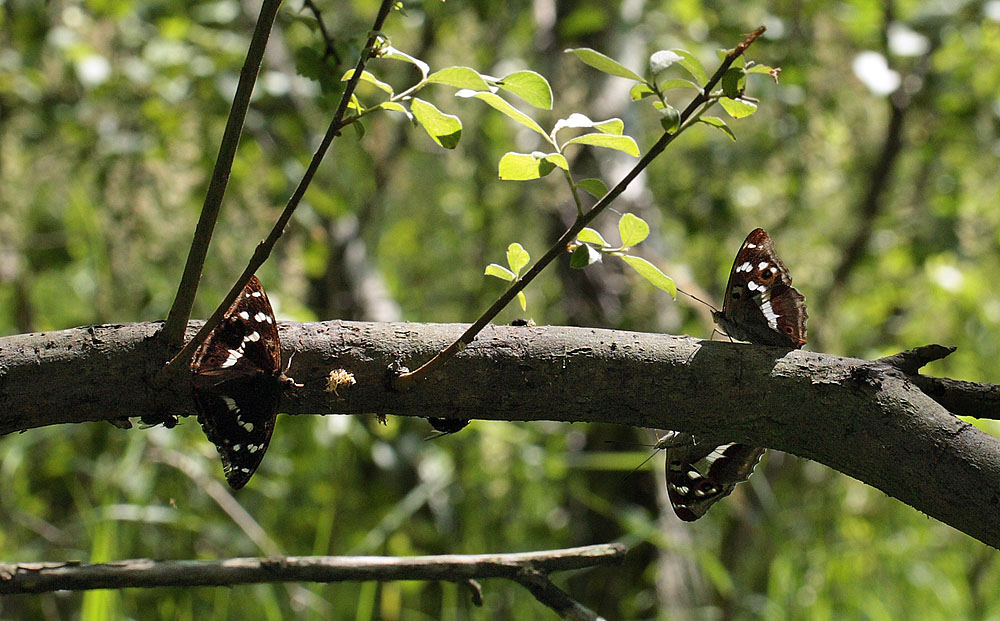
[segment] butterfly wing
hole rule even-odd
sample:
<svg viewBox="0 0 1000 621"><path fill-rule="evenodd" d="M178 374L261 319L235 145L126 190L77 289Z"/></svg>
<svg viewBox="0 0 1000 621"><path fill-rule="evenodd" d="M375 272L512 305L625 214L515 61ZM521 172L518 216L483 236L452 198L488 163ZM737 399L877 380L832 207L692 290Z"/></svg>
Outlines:
<svg viewBox="0 0 1000 621"><path fill-rule="evenodd" d="M806 322L808 318L804 296L793 287L790 273L777 255L772 240L763 229L757 228L748 235L736 256L727 285L722 311L713 313L713 317L726 334L738 340L764 345L798 348L806 343Z"/></svg>
<svg viewBox="0 0 1000 621"><path fill-rule="evenodd" d="M747 480L764 453L765 449L738 443L731 443L718 446L692 443L682 446L671 447L666 450L666 476L668 495L672 506L677 516L684 521L693 521L703 516L713 504L729 495L737 484Z"/></svg>
<svg viewBox="0 0 1000 621"><path fill-rule="evenodd" d="M284 384L289 383L280 370L280 342L272 308L259 280L254 275L226 313L223 320L198 349L191 365L198 419L206 435L220 453L227 481L233 489L239 489L247 483L263 458L273 431L278 407Z"/></svg>
<svg viewBox="0 0 1000 621"><path fill-rule="evenodd" d="M227 483L234 489L240 489L248 482L260 464L268 446L274 427L282 386L274 377L251 377L228 380L217 386L215 391L195 390L194 395L198 411L198 419L207 437L215 446L221 457Z"/></svg>

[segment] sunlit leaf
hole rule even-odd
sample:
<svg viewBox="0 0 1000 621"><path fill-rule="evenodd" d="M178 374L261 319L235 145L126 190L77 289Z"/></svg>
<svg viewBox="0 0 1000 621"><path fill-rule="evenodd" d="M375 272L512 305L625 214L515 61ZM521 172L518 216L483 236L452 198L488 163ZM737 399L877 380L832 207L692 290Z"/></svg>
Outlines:
<svg viewBox="0 0 1000 621"><path fill-rule="evenodd" d="M363 71L359 79L358 80L372 84L385 92L391 96L394 94L392 86L377 79L374 75L367 71ZM348 81L354 75L355 71L354 69L350 69L342 76L341 81Z"/></svg>
<svg viewBox="0 0 1000 621"><path fill-rule="evenodd" d="M480 91L489 91L490 87L478 72L468 67L458 66L453 66L438 71L428 76L428 82L446 85L462 89L470 89Z"/></svg>
<svg viewBox="0 0 1000 621"><path fill-rule="evenodd" d="M699 86L704 86L708 80L705 70L701 63L688 51L681 49L670 50L681 57L678 62L693 76Z"/></svg>
<svg viewBox="0 0 1000 621"><path fill-rule="evenodd" d="M659 86L660 90L665 92L666 91L678 89L692 89L700 91L701 87L691 81L684 79L669 79L662 82Z"/></svg>
<svg viewBox="0 0 1000 621"><path fill-rule="evenodd" d="M633 101L636 101L654 94L654 92L649 85L643 82L635 84L630 90L630 96Z"/></svg>
<svg viewBox="0 0 1000 621"><path fill-rule="evenodd" d="M710 116L702 116L698 121L714 127L727 134L732 140L736 141L736 136L724 121L718 117Z"/></svg>
<svg viewBox="0 0 1000 621"><path fill-rule="evenodd" d="M410 105L411 110L418 123L422 126L436 143L445 148L452 149L457 145L461 137L462 127L461 122L457 116L444 113L439 110L432 104L418 98L413 98Z"/></svg>
<svg viewBox="0 0 1000 621"><path fill-rule="evenodd" d="M639 150L635 140L628 136L617 136L606 134L596 133L592 133L573 138L566 142L564 146L571 144L583 144L613 149L624 152L635 157L639 157Z"/></svg>
<svg viewBox="0 0 1000 621"><path fill-rule="evenodd" d="M530 255L519 243L515 242L509 245L507 251L507 262L514 274L520 274L520 271L530 262Z"/></svg>
<svg viewBox="0 0 1000 621"><path fill-rule="evenodd" d="M733 118L738 119L752 115L757 109L757 104L752 102L741 99L731 99L727 97L722 97L718 101L725 111Z"/></svg>
<svg viewBox="0 0 1000 621"><path fill-rule="evenodd" d="M682 60L682 57L674 51L668 50L661 50L654 53L650 56L649 62L650 72L654 77L676 62Z"/></svg>
<svg viewBox="0 0 1000 621"><path fill-rule="evenodd" d="M516 279L516 275L508 269L495 263L492 263L487 266L485 270L485 275L492 276L508 281L512 281Z"/></svg>
<svg viewBox="0 0 1000 621"><path fill-rule="evenodd" d="M650 230L648 224L641 218L630 213L626 213L619 220L618 227L623 247L631 247L641 242L648 237Z"/></svg>
<svg viewBox="0 0 1000 621"><path fill-rule="evenodd" d="M677 288L673 280L648 261L639 257L624 254L621 258L633 268L638 273L645 278L655 286L669 293L671 297L676 298Z"/></svg>
<svg viewBox="0 0 1000 621"><path fill-rule="evenodd" d="M523 291L517 293L517 298L522 309L522 311L526 311L527 300L525 295Z"/></svg>
<svg viewBox="0 0 1000 621"><path fill-rule="evenodd" d="M382 58L392 59L410 63L417 67L420 72L423 79L427 78L429 71L429 65L423 61L401 51L391 46L386 46L381 54Z"/></svg>
<svg viewBox="0 0 1000 621"><path fill-rule="evenodd" d="M610 245L599 232L592 228L586 227L581 230L577 237L577 241L595 244L602 247L606 247Z"/></svg>
<svg viewBox="0 0 1000 621"><path fill-rule="evenodd" d="M415 120L413 115L406 107L401 104L397 102L384 102L377 106L383 109L395 111L400 112L406 115L411 121Z"/></svg>
<svg viewBox="0 0 1000 621"><path fill-rule="evenodd" d="M660 110L662 116L660 122L663 129L667 132L676 132L679 128L681 119L680 114L676 109L664 103Z"/></svg>
<svg viewBox="0 0 1000 621"><path fill-rule="evenodd" d="M495 94L486 92L478 92L465 89L456 93L456 96L466 98L474 97L482 100L492 107L518 122L548 139L546 132L531 118L513 106L507 101Z"/></svg>
<svg viewBox="0 0 1000 621"><path fill-rule="evenodd" d="M543 109L552 109L553 97L551 88L547 80L539 74L533 71L523 70L506 75L497 82L499 87L517 96L532 106Z"/></svg>
<svg viewBox="0 0 1000 621"><path fill-rule="evenodd" d="M565 52L574 54L584 63L607 74L642 82L643 78L631 70L605 55L590 48L576 48L564 50Z"/></svg>
<svg viewBox="0 0 1000 621"><path fill-rule="evenodd" d="M745 87L746 75L742 68L732 67L726 71L722 78L721 82L723 93L726 97L733 98L739 97L742 93Z"/></svg>
<svg viewBox="0 0 1000 621"><path fill-rule="evenodd" d="M564 156L558 153L548 154L537 153L529 154L507 152L501 159L499 165L499 178L503 180L530 180L539 178L547 174L556 167L568 170L568 163Z"/></svg>

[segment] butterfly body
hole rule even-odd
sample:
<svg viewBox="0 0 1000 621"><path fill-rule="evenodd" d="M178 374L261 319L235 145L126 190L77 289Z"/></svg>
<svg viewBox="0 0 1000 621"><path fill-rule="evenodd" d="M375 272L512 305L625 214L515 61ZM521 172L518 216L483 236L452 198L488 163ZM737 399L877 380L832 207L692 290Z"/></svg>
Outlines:
<svg viewBox="0 0 1000 621"><path fill-rule="evenodd" d="M240 489L247 483L261 462L272 435L281 395L295 381L285 376L281 368L280 342L272 308L258 279L254 275L228 310L222 321L197 350L191 364L193 375L194 399L198 412L198 419L207 437L216 447L222 459L226 480L233 489Z"/></svg>
<svg viewBox="0 0 1000 621"><path fill-rule="evenodd" d="M771 237L759 227L749 234L737 254L728 281L722 310L712 312L713 319L731 338L759 345L798 348L806 343L806 321L808 317L803 296L792 286L790 273L777 255ZM764 448L735 443L697 442L691 435L674 433L663 440L666 450L668 495L675 512L681 520L693 521L703 516L712 505L730 494L737 484L747 480L765 452Z"/></svg>

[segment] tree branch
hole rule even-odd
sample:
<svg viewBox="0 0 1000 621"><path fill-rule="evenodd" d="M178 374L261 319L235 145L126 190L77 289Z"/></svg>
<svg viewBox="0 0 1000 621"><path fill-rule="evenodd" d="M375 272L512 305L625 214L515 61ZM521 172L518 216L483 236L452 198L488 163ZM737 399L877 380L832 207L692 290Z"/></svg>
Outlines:
<svg viewBox="0 0 1000 621"><path fill-rule="evenodd" d="M389 414L407 416L531 421L544 420L602 422L679 431L778 449L817 461L854 477L996 548L1000 541L1000 441L953 416L904 373L885 362L663 335L581 328L491 326L456 357L446 373L439 372L404 394L389 389L386 369L392 364L422 359L458 337L467 326L458 324L384 324L334 321L279 326L286 357L295 350L292 374L306 386L287 395L281 410L291 414ZM183 374L161 390L152 384L164 346L154 337L158 324L127 324L0 338L0 434L53 424L116 419L140 415L171 416L192 414L190 377ZM979 416L1000 417L997 399L978 403ZM352 378L328 387L331 376Z"/></svg>
<svg viewBox="0 0 1000 621"><path fill-rule="evenodd" d="M217 561L164 561L137 559L97 564L86 564L74 562L0 564L0 594L39 593L60 590L84 590L133 587L222 586L263 583L422 580L440 580L460 582L489 578L504 578L522 582L526 571L545 573L621 564L627 549L620 544L602 544L567 549L505 554L453 555L405 557L346 556L342 557L320 556L257 558L236 558Z"/></svg>

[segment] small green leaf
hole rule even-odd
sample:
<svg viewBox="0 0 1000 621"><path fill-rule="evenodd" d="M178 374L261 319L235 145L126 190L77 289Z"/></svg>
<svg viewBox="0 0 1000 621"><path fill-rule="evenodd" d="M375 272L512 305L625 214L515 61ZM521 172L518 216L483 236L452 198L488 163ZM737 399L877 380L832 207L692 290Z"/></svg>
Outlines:
<svg viewBox="0 0 1000 621"><path fill-rule="evenodd" d="M594 126L599 132L606 134L619 136L623 134L624 127L624 123L621 119L613 118L605 121L597 122Z"/></svg>
<svg viewBox="0 0 1000 621"><path fill-rule="evenodd" d="M589 178L578 181L575 185L580 189L599 199L603 197L607 194L608 190L607 186L602 180L594 178Z"/></svg>
<svg viewBox="0 0 1000 621"><path fill-rule="evenodd" d="M742 68L730 67L723 76L721 82L723 93L726 97L733 98L739 97L742 93L745 87L746 75Z"/></svg>
<svg viewBox="0 0 1000 621"><path fill-rule="evenodd" d="M508 246L507 253L507 258L508 264L515 275L519 275L521 270L530 262L530 256L526 250L519 243L515 242Z"/></svg>
<svg viewBox="0 0 1000 621"><path fill-rule="evenodd" d="M775 68L765 65L754 65L745 71L749 74L765 74L769 75L774 79L775 83L778 83L778 75L781 70L781 67Z"/></svg>
<svg viewBox="0 0 1000 621"><path fill-rule="evenodd" d="M634 246L641 242L648 237L650 230L648 224L642 219L630 213L626 213L620 218L618 226L622 244L625 248Z"/></svg>
<svg viewBox="0 0 1000 621"><path fill-rule="evenodd" d="M531 118L513 106L507 101L495 94L487 92L478 92L465 89L457 92L455 96L466 98L474 97L480 99L495 109L501 112L519 123L543 136L548 140L548 136L544 130Z"/></svg>
<svg viewBox="0 0 1000 621"><path fill-rule="evenodd" d="M639 150L635 140L628 136L616 136L607 134L595 133L591 133L573 138L566 142L563 146L571 144L583 144L608 148L624 152L635 157L639 157Z"/></svg>
<svg viewBox="0 0 1000 621"><path fill-rule="evenodd" d="M580 113L572 113L568 118L558 120L555 124L551 133L554 136L563 129L570 128L592 128L596 129L602 133L616 135L622 135L624 128L624 124L622 120L617 118L613 118L603 121L594 121L585 115Z"/></svg>
<svg viewBox="0 0 1000 621"><path fill-rule="evenodd" d="M526 311L526 305L527 303L525 293L524 295L523 291L517 293L517 298L523 311Z"/></svg>
<svg viewBox="0 0 1000 621"><path fill-rule="evenodd" d="M584 63L607 74L634 80L641 83L644 79L631 70L605 55L590 48L565 49L565 53L573 53Z"/></svg>
<svg viewBox="0 0 1000 621"><path fill-rule="evenodd" d="M622 259L632 267L638 273L645 278L655 286L665 291L675 298L677 291L676 285L672 279L666 275L650 262L642 258L623 254Z"/></svg>
<svg viewBox="0 0 1000 621"><path fill-rule="evenodd" d="M667 91L677 89L694 89L699 91L702 89L698 85L688 80L682 79L669 79L661 83L659 87L661 91Z"/></svg>
<svg viewBox="0 0 1000 621"><path fill-rule="evenodd" d="M736 136L724 121L717 117L709 116L699 118L698 121L716 128L725 133L734 141L736 140Z"/></svg>
<svg viewBox="0 0 1000 621"><path fill-rule="evenodd" d="M355 93L352 93L347 107L350 110L354 110L360 113L364 111L364 108L357 97Z"/></svg>
<svg viewBox="0 0 1000 621"><path fill-rule="evenodd" d="M661 115L660 124L666 132L672 133L678 131L680 124L680 113L673 107L666 104L660 109Z"/></svg>
<svg viewBox="0 0 1000 621"><path fill-rule="evenodd" d="M578 246L571 255L570 267L576 269L582 269L592 264L597 263L602 261L602 253L588 244L585 243Z"/></svg>
<svg viewBox="0 0 1000 621"><path fill-rule="evenodd" d="M654 77L676 62L682 60L681 56L675 52L670 50L661 50L651 54L649 61L650 72Z"/></svg>
<svg viewBox="0 0 1000 621"><path fill-rule="evenodd" d="M606 247L610 245L599 232L591 228L587 227L582 229L577 236L577 240L580 242L591 243L602 247Z"/></svg>
<svg viewBox="0 0 1000 621"><path fill-rule="evenodd" d="M508 281L513 281L516 279L516 275L505 267L493 263L486 266L485 275L492 276Z"/></svg>
<svg viewBox="0 0 1000 621"><path fill-rule="evenodd" d="M719 103L728 114L735 119L743 118L751 115L757 110L757 104L741 99L731 99L727 97L723 97L719 99Z"/></svg>
<svg viewBox="0 0 1000 621"><path fill-rule="evenodd" d="M436 143L445 148L450 149L455 148L460 140L462 129L461 122L457 116L447 114L440 111L433 105L418 98L413 98L410 104L411 110L418 123L426 130L428 134Z"/></svg>
<svg viewBox="0 0 1000 621"><path fill-rule="evenodd" d="M648 84L644 83L636 83L630 90L630 96L633 101L637 101L646 97L654 94L654 92Z"/></svg>
<svg viewBox="0 0 1000 621"><path fill-rule="evenodd" d="M379 55L383 58L398 60L410 63L417 67L420 72L423 79L427 78L429 71L429 65L423 61L401 51L391 46L386 46Z"/></svg>
<svg viewBox="0 0 1000 621"><path fill-rule="evenodd" d="M381 103L378 107L386 110L390 110L400 112L406 115L410 121L416 121L411 113L406 107L399 103L390 101Z"/></svg>
<svg viewBox="0 0 1000 621"><path fill-rule="evenodd" d="M480 91L489 91L490 87L478 72L468 67L458 66L454 66L445 68L428 76L427 82L442 84L462 89L462 88Z"/></svg>
<svg viewBox="0 0 1000 621"><path fill-rule="evenodd" d="M530 154L507 152L501 159L499 163L499 178L503 180L530 180L539 178L546 175L556 167L568 170L568 163L565 157L558 153L546 154L537 152Z"/></svg>
<svg viewBox="0 0 1000 621"><path fill-rule="evenodd" d="M670 50L682 57L678 62L692 75L699 86L704 86L707 81L707 76L705 70L700 62L688 51L681 49Z"/></svg>
<svg viewBox="0 0 1000 621"><path fill-rule="evenodd" d="M523 70L506 75L496 83L499 87L517 96L534 107L548 110L552 109L553 97L551 88L547 80L535 71Z"/></svg>
<svg viewBox="0 0 1000 621"><path fill-rule="evenodd" d="M375 78L375 76L367 71L362 71L360 81L371 83L391 96L394 94L392 86ZM347 81L354 75L355 69L350 69L342 76L341 81Z"/></svg>

